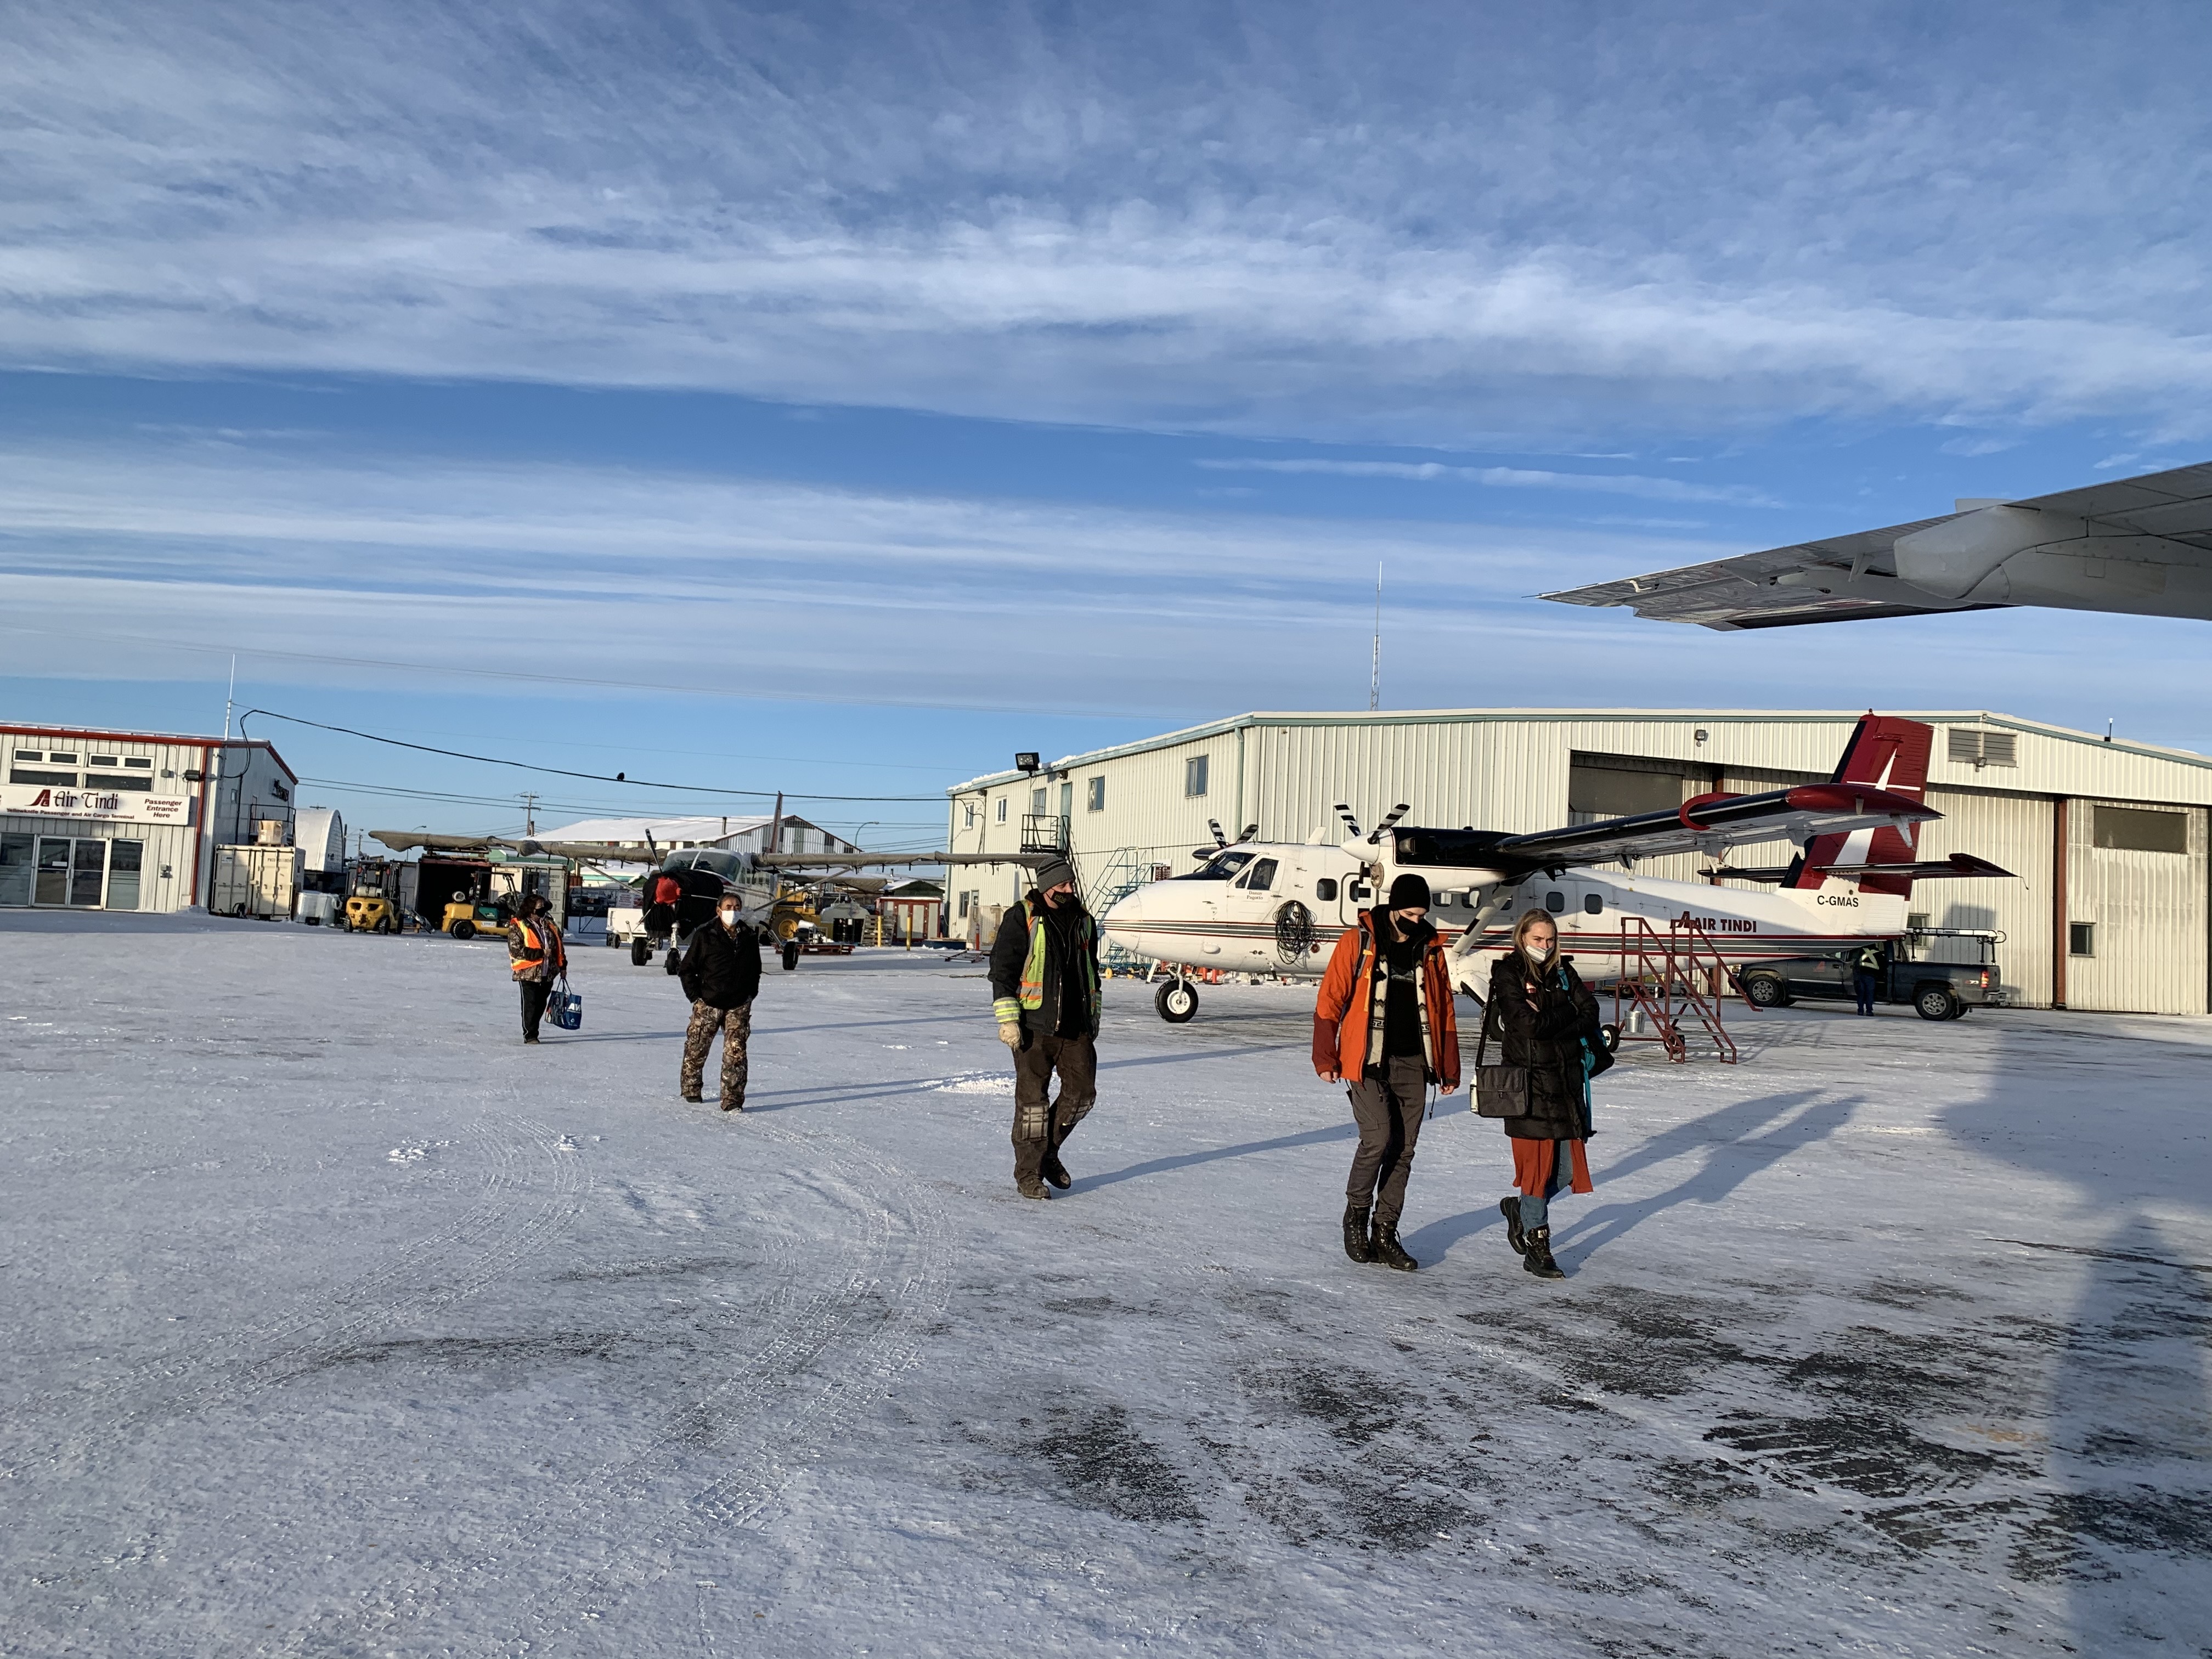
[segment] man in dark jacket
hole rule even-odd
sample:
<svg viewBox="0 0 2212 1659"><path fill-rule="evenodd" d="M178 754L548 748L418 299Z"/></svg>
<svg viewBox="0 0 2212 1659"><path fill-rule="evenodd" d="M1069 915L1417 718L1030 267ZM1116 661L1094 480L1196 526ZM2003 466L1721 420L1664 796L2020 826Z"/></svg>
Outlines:
<svg viewBox="0 0 2212 1659"><path fill-rule="evenodd" d="M744 920L737 896L726 894L720 902L717 921L700 926L686 945L681 961L681 981L692 1006L682 1060L681 1088L684 1099L696 1103L702 1100L704 1067L716 1031L723 1039L720 1107L725 1112L741 1111L747 1082L750 1007L759 987L762 969L757 935Z"/></svg>
<svg viewBox="0 0 2212 1659"><path fill-rule="evenodd" d="M1036 871L1036 887L1005 915L991 952L989 972L1000 1037L1014 1053L1016 1106L1012 1134L1017 1189L1026 1198L1047 1199L1046 1182L1064 1191L1072 1182L1058 1150L1096 1102L1096 1036L1099 1028L1100 987L1097 926L1077 895L1075 871L1065 860L1055 858ZM1055 1071L1060 1085L1056 1099L1047 1097Z"/></svg>

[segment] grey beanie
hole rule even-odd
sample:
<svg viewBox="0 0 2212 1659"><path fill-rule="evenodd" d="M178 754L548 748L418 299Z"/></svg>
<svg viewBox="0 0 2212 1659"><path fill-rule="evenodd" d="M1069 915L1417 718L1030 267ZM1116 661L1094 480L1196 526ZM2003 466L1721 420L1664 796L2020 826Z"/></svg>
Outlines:
<svg viewBox="0 0 2212 1659"><path fill-rule="evenodd" d="M1076 884L1077 875L1071 864L1065 858L1054 857L1036 870L1035 878L1036 888L1042 893L1063 884Z"/></svg>

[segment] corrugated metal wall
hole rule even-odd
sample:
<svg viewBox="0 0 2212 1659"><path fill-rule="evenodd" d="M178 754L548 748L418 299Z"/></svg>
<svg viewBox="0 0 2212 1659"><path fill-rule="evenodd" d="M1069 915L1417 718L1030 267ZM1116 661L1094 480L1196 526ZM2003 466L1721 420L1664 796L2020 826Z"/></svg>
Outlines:
<svg viewBox="0 0 2212 1659"><path fill-rule="evenodd" d="M2188 851L2185 854L2119 850L2094 845L2094 799L2075 799L2069 807L2068 921L2094 924L2094 955L2068 957L2067 1006L2075 1009L2186 1014L2207 1012L2207 815L2203 810L2186 810Z"/></svg>
<svg viewBox="0 0 2212 1659"><path fill-rule="evenodd" d="M1919 851L1923 859L1940 860L1954 852L1975 853L2015 873L2017 879L1942 880L1916 884L1909 910L1927 915L1931 927L1996 930L2007 935L1995 951L2008 1000L2015 1006L2043 1007L2051 1005L2055 805L2047 799L1946 787L1930 787L1927 801L1946 817L1923 828ZM1932 960L1967 962L1981 960L1972 942L1934 940L1923 953Z"/></svg>

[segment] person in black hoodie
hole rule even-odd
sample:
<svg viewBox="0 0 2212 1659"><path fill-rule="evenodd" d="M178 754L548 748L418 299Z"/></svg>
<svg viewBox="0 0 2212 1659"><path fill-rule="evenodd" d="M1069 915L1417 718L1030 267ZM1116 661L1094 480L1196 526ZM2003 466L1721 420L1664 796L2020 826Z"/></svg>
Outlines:
<svg viewBox="0 0 2212 1659"><path fill-rule="evenodd" d="M750 1008L759 986L762 970L758 936L744 921L735 894L722 896L715 921L697 927L682 952L680 978L692 1007L683 1053L680 1090L685 1101L702 1102L705 1062L717 1030L723 1038L720 1106L725 1112L742 1111L747 1081Z"/></svg>
<svg viewBox="0 0 2212 1659"><path fill-rule="evenodd" d="M1562 1190L1592 1191L1584 1145L1591 1132L1589 1079L1613 1064L1601 1030L1596 1000L1570 963L1559 959L1557 926L1546 911L1524 912L1515 929L1513 948L1494 964L1484 1023L1484 1043L1496 1037L1505 1065L1527 1068L1527 1113L1502 1120L1513 1150L1516 1194L1500 1201L1510 1243L1528 1273L1547 1279L1565 1277L1550 1252L1549 1200Z"/></svg>
<svg viewBox="0 0 2212 1659"><path fill-rule="evenodd" d="M1012 1133L1017 1189L1026 1198L1047 1199L1046 1183L1065 1191L1073 1182L1059 1155L1060 1147L1096 1103L1097 1036L1101 1007L1097 924L1078 896L1075 870L1063 859L1054 858L1037 869L1036 888L1005 914L991 952L989 974L1000 1036L1014 1053L1016 1109ZM1058 1097L1047 1097L1054 1072L1060 1079Z"/></svg>

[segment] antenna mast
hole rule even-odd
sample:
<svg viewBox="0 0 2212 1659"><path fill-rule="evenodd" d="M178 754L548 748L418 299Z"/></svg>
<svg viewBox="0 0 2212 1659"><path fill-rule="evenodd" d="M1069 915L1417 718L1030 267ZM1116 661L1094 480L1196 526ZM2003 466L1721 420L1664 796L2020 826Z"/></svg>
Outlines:
<svg viewBox="0 0 2212 1659"><path fill-rule="evenodd" d="M225 724L223 733L224 740L228 741L231 736L232 714L234 704L236 656L234 653L231 655L228 689L227 692Z"/></svg>
<svg viewBox="0 0 2212 1659"><path fill-rule="evenodd" d="M1370 671L1370 710L1374 711L1379 708L1380 626L1380 610L1382 599L1383 568L1382 560L1378 560L1376 584L1373 645Z"/></svg>

